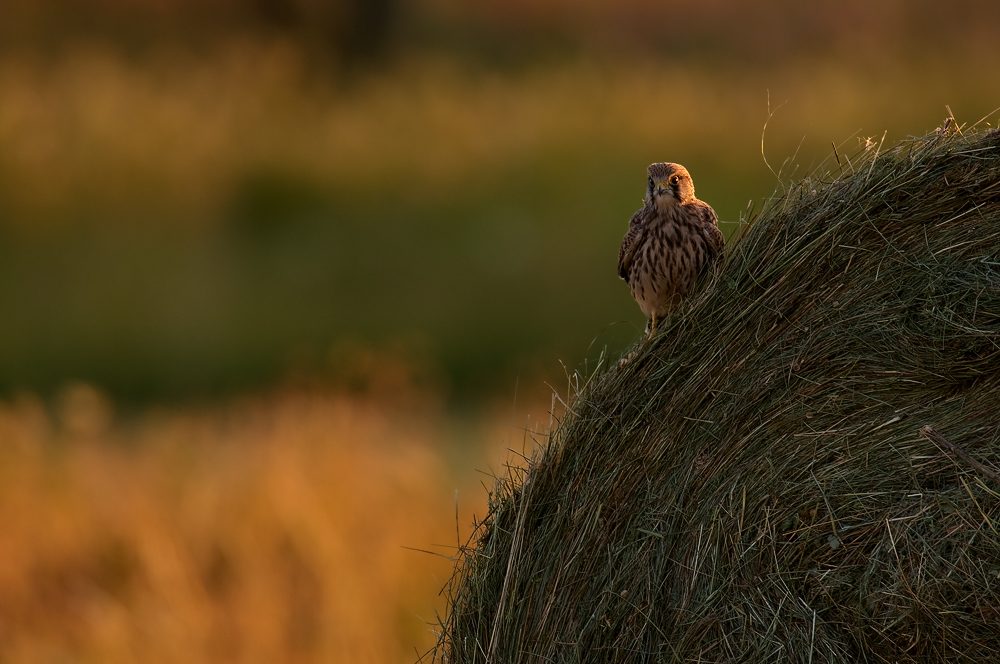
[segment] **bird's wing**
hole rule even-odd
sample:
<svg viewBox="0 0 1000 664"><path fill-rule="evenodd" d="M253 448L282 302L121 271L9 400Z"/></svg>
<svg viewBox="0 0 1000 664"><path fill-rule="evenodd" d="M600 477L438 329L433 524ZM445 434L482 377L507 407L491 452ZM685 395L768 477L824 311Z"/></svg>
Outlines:
<svg viewBox="0 0 1000 664"><path fill-rule="evenodd" d="M643 217L643 209L639 209L631 218L629 224L629 230L625 236L620 247L618 265L618 272L621 279L628 281L628 273L636 250L640 243L639 240L645 229L645 225Z"/></svg>
<svg viewBox="0 0 1000 664"><path fill-rule="evenodd" d="M718 217L714 210L707 204L699 201L700 205L698 210L704 234L713 257L718 256L722 252L724 244L724 237L721 231L718 227Z"/></svg>
<svg viewBox="0 0 1000 664"><path fill-rule="evenodd" d="M715 257L722 253L725 241L724 236L720 229L714 225L705 227L705 234L712 256Z"/></svg>

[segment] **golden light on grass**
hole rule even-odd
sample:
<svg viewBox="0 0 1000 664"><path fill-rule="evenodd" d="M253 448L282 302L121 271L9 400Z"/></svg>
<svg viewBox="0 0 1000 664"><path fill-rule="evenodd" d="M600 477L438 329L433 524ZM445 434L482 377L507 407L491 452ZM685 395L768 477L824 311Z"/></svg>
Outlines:
<svg viewBox="0 0 1000 664"><path fill-rule="evenodd" d="M791 104L767 129L774 154L791 153L804 134L814 135L819 152L858 129L890 126L922 131L924 116L937 121L942 105L900 104L900 99L925 99L934 92L957 103L983 66L973 61L964 69L948 65L939 79L929 75L940 63L922 67L883 61L879 67L847 67L835 62L791 62L769 71L722 71L703 65L642 59L539 64L519 72L488 71L429 56L413 57L349 83L331 73L314 70L299 47L283 41L224 39L200 56L167 46L136 62L107 47L78 46L55 58L5 54L0 62L0 195L21 224L91 212L108 219L119 213L138 224L158 219L199 224L217 218L242 179L258 173L277 173L355 196L390 181L410 195L447 195L473 173L480 175L567 148L649 154L705 151L732 169L760 168L759 140L769 101ZM881 83L887 75L894 79L891 89Z"/></svg>
<svg viewBox="0 0 1000 664"><path fill-rule="evenodd" d="M66 392L52 415L37 398L23 397L0 407L0 647L8 661L179 662L260 661L404 662L434 642L426 621L444 607L436 593L452 571L449 560L405 549L455 542L456 532L439 432L427 417L396 418L388 407L330 394L288 392L199 413L152 414L131 425L112 425L107 401L90 387L77 386Z"/></svg>

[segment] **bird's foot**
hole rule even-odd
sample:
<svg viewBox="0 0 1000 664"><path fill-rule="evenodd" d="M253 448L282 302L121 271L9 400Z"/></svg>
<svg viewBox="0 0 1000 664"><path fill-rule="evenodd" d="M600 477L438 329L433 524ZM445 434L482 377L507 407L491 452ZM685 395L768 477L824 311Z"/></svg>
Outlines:
<svg viewBox="0 0 1000 664"><path fill-rule="evenodd" d="M657 325L659 321L658 317L654 314L650 319L647 325L646 331L648 332L647 341L651 340L655 334L657 329Z"/></svg>

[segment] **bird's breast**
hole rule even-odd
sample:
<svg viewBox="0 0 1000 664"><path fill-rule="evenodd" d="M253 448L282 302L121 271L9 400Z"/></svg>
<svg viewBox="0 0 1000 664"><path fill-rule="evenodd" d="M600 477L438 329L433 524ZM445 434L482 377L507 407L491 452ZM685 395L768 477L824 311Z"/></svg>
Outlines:
<svg viewBox="0 0 1000 664"><path fill-rule="evenodd" d="M645 315L663 315L690 291L707 261L708 253L706 241L695 224L689 220L668 217L658 219L649 226L630 269L628 282L634 296Z"/></svg>

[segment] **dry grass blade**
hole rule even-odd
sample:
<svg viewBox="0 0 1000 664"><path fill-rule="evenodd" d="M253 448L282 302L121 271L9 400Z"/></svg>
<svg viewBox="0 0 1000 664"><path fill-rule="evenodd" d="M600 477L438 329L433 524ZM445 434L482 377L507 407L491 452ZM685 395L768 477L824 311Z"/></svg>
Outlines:
<svg viewBox="0 0 1000 664"><path fill-rule="evenodd" d="M994 480L1000 483L1000 474L978 462L964 450L948 440L932 427L928 425L921 428L919 433L923 436L954 453L961 458L981 474Z"/></svg>

